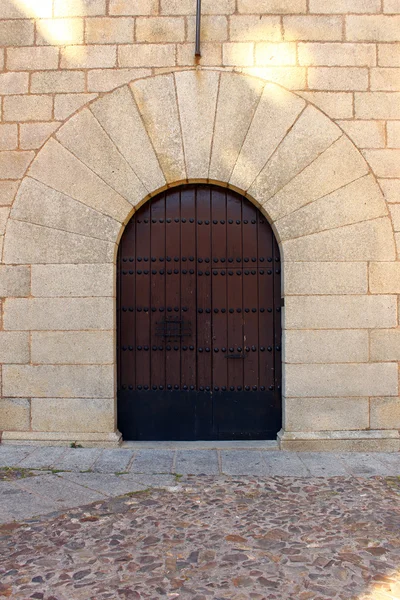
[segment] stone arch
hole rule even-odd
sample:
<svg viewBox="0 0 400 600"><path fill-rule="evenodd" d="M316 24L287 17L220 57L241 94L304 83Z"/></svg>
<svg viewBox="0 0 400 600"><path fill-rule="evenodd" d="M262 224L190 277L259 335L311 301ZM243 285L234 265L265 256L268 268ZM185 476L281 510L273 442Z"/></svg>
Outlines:
<svg viewBox="0 0 400 600"><path fill-rule="evenodd" d="M9 265L32 265L32 298L5 300L4 328L33 330L31 365L4 365L4 395L34 398L31 438L42 439L57 430L65 431L65 439L81 439L88 442L115 440L114 311L114 267L117 244L125 224L144 201L166 187L186 182L209 182L231 187L252 200L272 224L283 251L286 343L284 383L286 400L285 430L288 441L302 439L298 432L330 429L326 424L331 417L338 431L349 429L346 398L357 398L351 430L370 429L368 397L397 395L397 364L370 362L367 348L367 328L396 326L395 296L370 296L366 276L367 262L395 261L394 238L384 199L367 162L341 129L317 108L280 86L241 74L211 70L189 70L137 80L97 99L69 119L46 143L29 168L16 197L6 229L3 262ZM355 361L300 359L306 336L313 349L324 343L310 338L309 330L330 330L330 343L351 343L344 332L359 328L360 350L355 349ZM75 350L80 341L93 346L92 361ZM310 415L310 403L319 401L319 419ZM82 416L66 422L71 410ZM79 418L88 420L81 427Z"/></svg>

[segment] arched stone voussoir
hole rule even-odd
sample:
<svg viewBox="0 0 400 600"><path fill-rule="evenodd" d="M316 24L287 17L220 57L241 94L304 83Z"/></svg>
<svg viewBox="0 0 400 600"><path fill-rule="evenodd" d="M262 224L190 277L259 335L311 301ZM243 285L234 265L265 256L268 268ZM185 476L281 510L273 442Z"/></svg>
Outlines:
<svg viewBox="0 0 400 600"><path fill-rule="evenodd" d="M84 164L101 178L113 189L134 206L148 192L131 167L119 151L91 111L86 107L66 123L56 134L57 140Z"/></svg>

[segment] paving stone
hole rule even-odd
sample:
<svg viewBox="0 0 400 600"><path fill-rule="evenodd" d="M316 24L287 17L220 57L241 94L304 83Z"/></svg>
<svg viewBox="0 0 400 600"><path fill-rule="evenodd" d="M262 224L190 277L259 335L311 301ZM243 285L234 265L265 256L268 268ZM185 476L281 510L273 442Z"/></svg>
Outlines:
<svg viewBox="0 0 400 600"><path fill-rule="evenodd" d="M84 471L92 469L96 460L98 459L102 451L97 448L70 448L54 465L54 467L61 470L72 471Z"/></svg>
<svg viewBox="0 0 400 600"><path fill-rule="evenodd" d="M165 488L174 487L180 484L180 483L174 475L160 474L150 475L152 474L128 474L120 476L122 480L127 482L131 482L130 484L145 486L145 488Z"/></svg>
<svg viewBox="0 0 400 600"><path fill-rule="evenodd" d="M271 451L273 452L262 453L263 458L267 466L269 475L279 475L301 477L310 475L309 474L308 470L304 463L302 463L299 457L296 453L279 451L277 452ZM252 474L251 469L248 474Z"/></svg>
<svg viewBox="0 0 400 600"><path fill-rule="evenodd" d="M298 456L305 465L312 477L325 477L348 476L350 473L341 459L337 454L329 453L307 452L301 452Z"/></svg>
<svg viewBox="0 0 400 600"><path fill-rule="evenodd" d="M132 479L124 479L120 476L112 474L96 473L67 473L62 474L62 478L69 482L71 482L89 489L112 497L133 492L146 490L147 486L139 482Z"/></svg>
<svg viewBox="0 0 400 600"><path fill-rule="evenodd" d="M210 475L219 474L218 458L216 450L191 450L179 451L178 449L176 457L175 472L179 474L199 474Z"/></svg>
<svg viewBox="0 0 400 600"><path fill-rule="evenodd" d="M93 466L93 471L101 473L114 473L126 471L133 456L133 451L118 449L104 449Z"/></svg>
<svg viewBox="0 0 400 600"><path fill-rule="evenodd" d="M59 461L66 452L66 447L58 447L46 446L37 448L19 463L19 467L34 469L48 468L53 466L55 462Z"/></svg>
<svg viewBox="0 0 400 600"><path fill-rule="evenodd" d="M385 476L394 475L392 467L381 462L375 459L373 454L346 453L340 455L345 465L352 474L356 476L362 475L363 476Z"/></svg>
<svg viewBox="0 0 400 600"><path fill-rule="evenodd" d="M267 475L269 471L263 459L263 455L261 452L249 450L247 451L243 450L241 451L222 451L220 452L222 464L222 473L229 475Z"/></svg>
<svg viewBox="0 0 400 600"><path fill-rule="evenodd" d="M77 506L104 499L104 495L97 492L76 484L61 477L53 475L44 475L36 477L28 477L25 479L19 480L14 484L23 490L34 493L38 496L53 504L55 510Z"/></svg>
<svg viewBox="0 0 400 600"><path fill-rule="evenodd" d="M12 467L18 464L36 449L34 446L8 446L0 445L0 467Z"/></svg>
<svg viewBox="0 0 400 600"><path fill-rule="evenodd" d="M386 465L390 466L393 472L391 474L396 476L400 476L400 453L383 453L377 452L373 454L375 459L379 461Z"/></svg>
<svg viewBox="0 0 400 600"><path fill-rule="evenodd" d="M174 451L168 450L160 450L145 449L135 452L134 459L131 468L131 473L143 473L147 474L158 473L171 473L173 464Z"/></svg>
<svg viewBox="0 0 400 600"><path fill-rule="evenodd" d="M48 513L54 510L54 503L45 498L40 498L30 490L22 489L14 482L8 482L2 481L0 484L0 523L4 523L16 520L26 519L36 515L40 515L44 513Z"/></svg>

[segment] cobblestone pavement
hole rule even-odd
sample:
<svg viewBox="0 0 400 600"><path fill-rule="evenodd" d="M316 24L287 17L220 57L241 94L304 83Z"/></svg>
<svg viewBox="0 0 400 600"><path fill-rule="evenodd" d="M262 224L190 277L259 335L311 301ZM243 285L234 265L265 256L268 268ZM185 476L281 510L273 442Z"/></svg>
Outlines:
<svg viewBox="0 0 400 600"><path fill-rule="evenodd" d="M329 599L358 600L392 600L400 598L400 478L380 477L369 478L353 477L313 478L307 477L183 476L175 485L97 502L59 514L1 526L0 557L0 597L22 600L33 598L40 600L170 599L211 600L322 600Z"/></svg>

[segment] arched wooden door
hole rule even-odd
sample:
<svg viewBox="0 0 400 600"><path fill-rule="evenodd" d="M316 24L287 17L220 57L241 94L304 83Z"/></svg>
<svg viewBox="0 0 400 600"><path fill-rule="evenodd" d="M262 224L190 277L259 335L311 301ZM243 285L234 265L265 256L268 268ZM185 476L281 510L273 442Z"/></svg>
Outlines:
<svg viewBox="0 0 400 600"><path fill-rule="evenodd" d="M146 203L129 222L121 240L118 259L118 426L125 439L148 440L273 439L281 426L281 294L279 250L270 225L256 208L245 198L229 190L209 185L187 185L166 191Z"/></svg>

